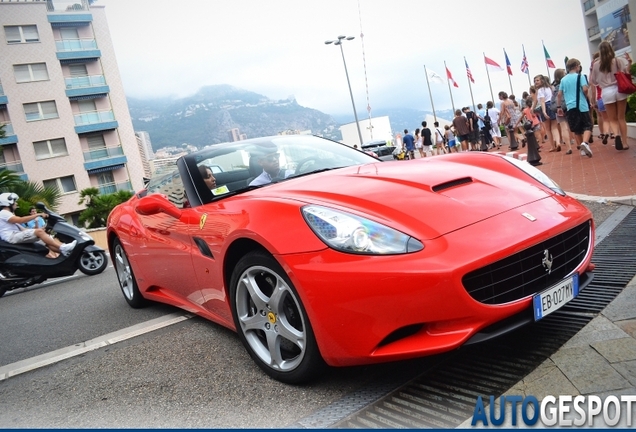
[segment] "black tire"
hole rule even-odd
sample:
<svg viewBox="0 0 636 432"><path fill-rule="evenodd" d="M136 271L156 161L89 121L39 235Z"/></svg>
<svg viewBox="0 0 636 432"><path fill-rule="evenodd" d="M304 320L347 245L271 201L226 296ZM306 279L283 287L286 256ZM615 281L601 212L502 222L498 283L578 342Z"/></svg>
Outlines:
<svg viewBox="0 0 636 432"><path fill-rule="evenodd" d="M323 369L325 365L318 349L312 328L299 296L289 278L275 259L265 252L255 251L244 256L237 264L232 274L230 289L230 299L234 321L239 337L250 355L259 367L271 377L284 383L297 384L309 381L318 375ZM273 296L275 288L279 290L279 296Z"/></svg>
<svg viewBox="0 0 636 432"><path fill-rule="evenodd" d="M78 261L78 269L83 273L90 276L98 274L102 272L107 268L108 264L108 259L105 251L98 251L90 252L85 250L80 257Z"/></svg>
<svg viewBox="0 0 636 432"><path fill-rule="evenodd" d="M119 239L115 238L113 241L113 245L112 249L114 253L113 260L120 287L127 303L134 308L140 308L146 306L148 302L142 295L139 289L133 272L124 249Z"/></svg>

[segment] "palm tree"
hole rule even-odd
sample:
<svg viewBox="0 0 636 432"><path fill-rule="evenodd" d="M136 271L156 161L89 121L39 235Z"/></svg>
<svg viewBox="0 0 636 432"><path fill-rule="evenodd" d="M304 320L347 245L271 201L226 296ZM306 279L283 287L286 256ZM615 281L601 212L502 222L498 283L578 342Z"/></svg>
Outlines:
<svg viewBox="0 0 636 432"><path fill-rule="evenodd" d="M19 175L13 171L6 169L2 169L0 172L0 192L4 192L13 191L13 188L22 181Z"/></svg>
<svg viewBox="0 0 636 432"><path fill-rule="evenodd" d="M22 180L13 187L13 191L19 195L21 199L32 204L32 205L38 202L42 202L52 209L55 210L60 203L61 197L61 192L55 187L45 187L37 183L30 181L22 181Z"/></svg>
<svg viewBox="0 0 636 432"><path fill-rule="evenodd" d="M114 207L121 203L126 201L132 197L133 193L125 190L121 190L114 193L101 195L96 187L83 189L80 193L80 199L78 204L86 204L86 209L81 212L78 221L82 225L88 224L88 228L94 228L105 227L108 216Z"/></svg>
<svg viewBox="0 0 636 432"><path fill-rule="evenodd" d="M6 135L5 128L6 124L0 124L0 138L4 138Z"/></svg>

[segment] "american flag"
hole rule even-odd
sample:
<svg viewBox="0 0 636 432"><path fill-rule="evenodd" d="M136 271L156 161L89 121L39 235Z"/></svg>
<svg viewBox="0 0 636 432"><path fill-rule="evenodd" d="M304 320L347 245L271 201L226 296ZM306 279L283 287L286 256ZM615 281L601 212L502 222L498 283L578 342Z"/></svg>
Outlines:
<svg viewBox="0 0 636 432"><path fill-rule="evenodd" d="M473 83L475 83L475 82L470 69L467 63L466 59L465 58L465 63L467 75L468 79Z"/></svg>
<svg viewBox="0 0 636 432"><path fill-rule="evenodd" d="M521 65L521 71L524 73L528 74L529 72L529 66L525 52L525 47L523 50L523 57Z"/></svg>

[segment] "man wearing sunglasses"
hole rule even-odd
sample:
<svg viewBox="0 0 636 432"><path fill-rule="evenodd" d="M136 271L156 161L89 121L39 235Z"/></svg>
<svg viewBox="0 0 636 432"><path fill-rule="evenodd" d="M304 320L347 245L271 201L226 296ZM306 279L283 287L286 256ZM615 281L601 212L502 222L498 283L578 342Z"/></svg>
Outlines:
<svg viewBox="0 0 636 432"><path fill-rule="evenodd" d="M262 152L253 153L251 157L255 159L258 165L259 165L263 168L263 172L257 177L249 183L249 186L258 186L268 184L274 181L284 179L295 172L292 170L282 170L280 167L280 155L276 149L268 153Z"/></svg>

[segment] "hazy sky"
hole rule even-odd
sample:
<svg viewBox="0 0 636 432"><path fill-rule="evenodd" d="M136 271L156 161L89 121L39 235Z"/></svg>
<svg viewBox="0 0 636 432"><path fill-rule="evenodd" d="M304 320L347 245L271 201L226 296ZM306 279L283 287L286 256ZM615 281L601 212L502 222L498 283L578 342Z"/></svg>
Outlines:
<svg viewBox="0 0 636 432"><path fill-rule="evenodd" d="M355 36L355 40L344 42L343 47L357 111L363 114L367 105L362 39L364 43L369 100L373 111L400 107L432 110L423 65L445 78L444 60L460 87L452 90L455 107L472 105L464 62L465 56L475 81L472 87L475 103L491 100L483 55L491 58L505 68L504 47L511 62L513 91L519 95L528 88L528 77L520 71L523 43L532 75L547 73L542 46L542 39L556 67L563 67L564 56L579 58L584 65L590 64L580 0L467 0L179 0L98 0L95 4L105 8L127 97L188 96L204 85L227 84L262 94L272 99L295 96L299 104L334 115L352 113L352 108L340 48L323 43L340 35ZM447 84L430 84L436 110L452 108ZM503 90L510 93L507 72L490 72L493 93Z"/></svg>

